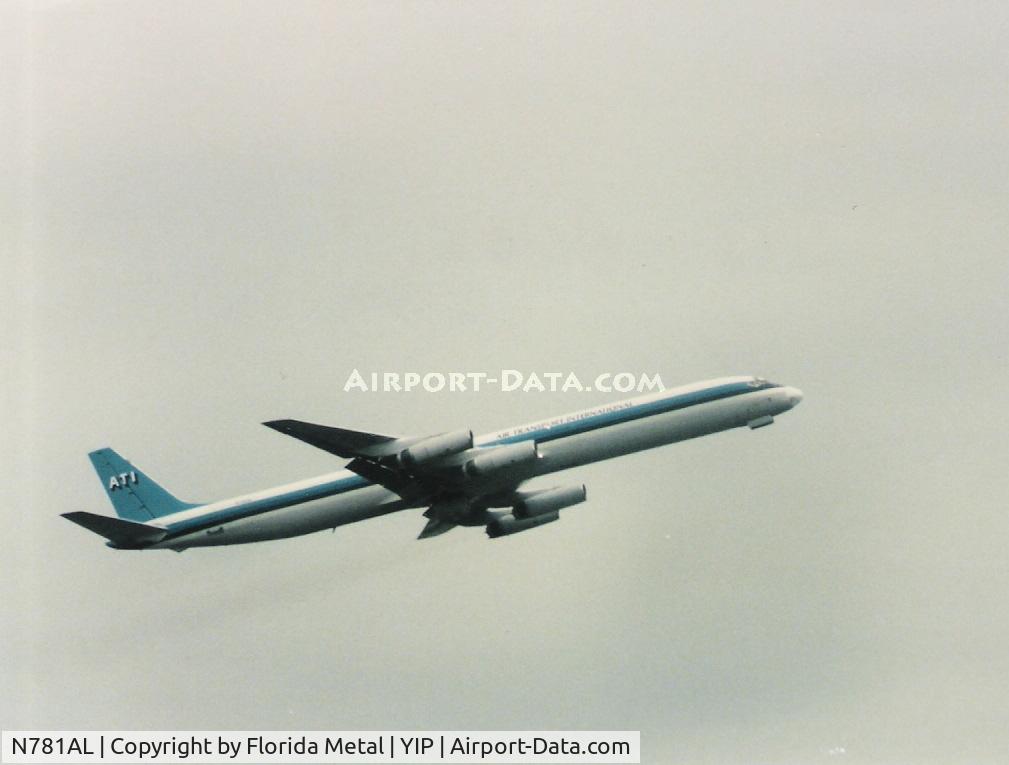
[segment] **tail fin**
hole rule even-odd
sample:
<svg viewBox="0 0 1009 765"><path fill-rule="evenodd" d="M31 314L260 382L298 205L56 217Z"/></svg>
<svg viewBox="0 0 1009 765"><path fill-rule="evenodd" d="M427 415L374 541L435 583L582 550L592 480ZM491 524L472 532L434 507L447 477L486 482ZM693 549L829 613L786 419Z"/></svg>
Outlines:
<svg viewBox="0 0 1009 765"><path fill-rule="evenodd" d="M113 450L106 448L92 452L88 455L119 517L131 521L143 523L165 515L198 506L194 504L180 501Z"/></svg>

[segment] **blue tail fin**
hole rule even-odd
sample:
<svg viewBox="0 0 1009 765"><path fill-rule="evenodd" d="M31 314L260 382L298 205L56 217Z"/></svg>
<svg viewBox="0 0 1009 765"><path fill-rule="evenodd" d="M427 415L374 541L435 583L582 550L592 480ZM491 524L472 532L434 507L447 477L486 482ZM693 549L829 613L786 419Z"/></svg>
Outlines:
<svg viewBox="0 0 1009 765"><path fill-rule="evenodd" d="M143 523L161 516L198 506L194 504L180 501L113 450L106 448L92 452L88 455L118 516L126 520Z"/></svg>

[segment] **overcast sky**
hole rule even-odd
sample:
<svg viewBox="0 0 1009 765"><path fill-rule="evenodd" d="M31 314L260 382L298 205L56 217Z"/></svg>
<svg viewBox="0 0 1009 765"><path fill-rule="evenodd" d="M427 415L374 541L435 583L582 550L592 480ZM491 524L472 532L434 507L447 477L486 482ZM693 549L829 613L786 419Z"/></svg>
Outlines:
<svg viewBox="0 0 1009 765"><path fill-rule="evenodd" d="M274 3L6 3L2 9L2 332L4 421L0 723L5 729L641 729L643 763L1002 763L1009 752L1009 455L1006 393L1009 266L1009 14L1004 3ZM419 542L419 510L294 540L187 552L116 553L57 514L72 510L112 513L85 453L112 445L182 498L207 501L331 471L341 462L258 424L287 416L378 432L423 434L470 426L479 433L612 400L614 394L367 394L342 390L351 370L659 372L667 386L727 374L757 373L804 389L806 401L766 430L730 432L568 472L557 480L588 483L589 501L546 528L492 542L474 528Z"/></svg>

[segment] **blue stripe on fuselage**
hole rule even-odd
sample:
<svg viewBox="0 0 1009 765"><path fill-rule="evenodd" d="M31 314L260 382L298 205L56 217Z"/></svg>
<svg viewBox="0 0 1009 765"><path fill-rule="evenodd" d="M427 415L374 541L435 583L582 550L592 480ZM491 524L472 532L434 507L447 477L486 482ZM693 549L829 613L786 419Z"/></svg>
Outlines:
<svg viewBox="0 0 1009 765"><path fill-rule="evenodd" d="M756 386L749 382L735 382L630 406L588 415L583 418L552 426L548 425L479 445L479 449L531 440L546 442L634 420L777 386L772 383L763 382ZM372 485L369 481L359 476L353 475L313 486L243 503L168 525L169 539L218 525L278 509L332 496Z"/></svg>
<svg viewBox="0 0 1009 765"><path fill-rule="evenodd" d="M619 408L590 415L554 426L546 425L539 428L504 438L480 446L494 446L534 439L538 442L546 442L657 414L676 410L703 403L707 403L772 386L766 383L757 388L748 382L739 382L717 386L623 408Z"/></svg>
<svg viewBox="0 0 1009 765"><path fill-rule="evenodd" d="M372 485L369 481L359 476L354 475L305 488L251 501L204 514L168 525L169 538L181 535L274 510L336 495L360 488Z"/></svg>

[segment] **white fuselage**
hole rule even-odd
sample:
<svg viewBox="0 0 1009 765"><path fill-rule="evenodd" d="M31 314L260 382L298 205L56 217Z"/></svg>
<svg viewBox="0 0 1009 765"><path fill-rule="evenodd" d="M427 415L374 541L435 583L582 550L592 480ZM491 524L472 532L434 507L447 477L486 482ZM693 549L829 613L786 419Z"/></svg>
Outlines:
<svg viewBox="0 0 1009 765"><path fill-rule="evenodd" d="M764 424L774 416L791 409L802 397L796 388L777 386L753 377L731 377L698 383L484 435L474 441L477 448L535 440L540 456L531 475L541 475L754 423ZM168 530L169 535L151 548L185 549L189 547L245 543L295 536L340 526L419 505L406 503L396 494L345 469L311 479L158 517L157 524Z"/></svg>

